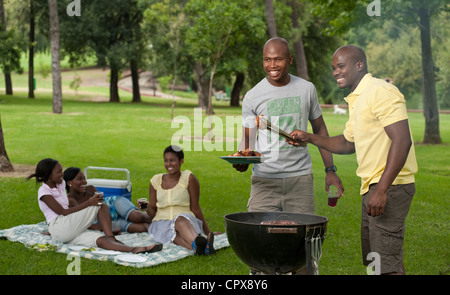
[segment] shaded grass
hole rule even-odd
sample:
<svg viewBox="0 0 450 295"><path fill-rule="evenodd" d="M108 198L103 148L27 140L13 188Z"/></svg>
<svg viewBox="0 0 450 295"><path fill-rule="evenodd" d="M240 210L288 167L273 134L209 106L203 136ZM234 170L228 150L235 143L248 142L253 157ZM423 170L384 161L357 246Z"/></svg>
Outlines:
<svg viewBox="0 0 450 295"><path fill-rule="evenodd" d="M0 112L8 155L13 163L34 165L44 157L56 157L65 167L74 166L85 167L89 165L111 167L123 167L130 170L133 187L133 200L148 196L148 186L150 177L157 173L163 172L162 151L171 141L171 137L179 128L171 128L170 111L170 99L143 97L143 104L130 104L131 94L121 91L122 104L81 101L86 95L64 95L63 114L58 115L51 113L51 94L39 93L37 99L30 100L20 93L13 96L1 95ZM408 217L405 244L405 266L409 274L431 274L448 273L450 264L448 226L450 159L448 143L450 139L450 115L441 115L441 135L445 144L433 146L416 144L416 152L419 168L416 178L417 191ZM335 155L334 160L345 187L345 197L339 200L336 208L327 207L324 186L323 164L316 147L310 146L315 182L316 214L329 217L328 232L332 235L325 241L320 267L321 274L366 274L361 262L359 232L360 212L359 179L355 174L357 165L355 155ZM192 170L200 180L201 190L201 205L210 229L225 232L223 216L229 213L246 211L246 205L250 190L250 172L238 173L227 163L217 157L229 154L223 144L223 151L185 151L186 157L183 168ZM144 269L130 268L82 258L81 270L83 274L248 274L248 267L237 258L231 248L218 251L215 257L191 257L175 262ZM0 229L9 228L17 225L35 223L45 220L36 202L37 187L33 181L26 182L23 178L0 178ZM0 274L65 274L68 263L64 255L48 252L41 253L26 249L22 244L1 240L0 245ZM324 110L324 116L331 136L341 134L348 116L334 116L330 110ZM196 102L193 98L177 101L176 116L185 116L192 121ZM415 142L420 142L423 137L424 123L423 114L409 113ZM227 108L224 104L216 103L216 115L225 121L225 116L240 116L241 108ZM105 89L97 86L96 93L108 93Z"/></svg>

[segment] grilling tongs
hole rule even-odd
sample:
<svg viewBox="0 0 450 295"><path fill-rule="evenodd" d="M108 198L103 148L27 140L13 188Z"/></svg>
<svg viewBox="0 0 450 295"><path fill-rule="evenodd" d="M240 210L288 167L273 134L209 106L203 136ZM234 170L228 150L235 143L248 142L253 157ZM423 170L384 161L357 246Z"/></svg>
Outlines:
<svg viewBox="0 0 450 295"><path fill-rule="evenodd" d="M262 130L267 129L273 132L278 134L283 137L293 142L299 142L301 147L305 147L306 145L307 144L300 141L295 140L287 133L276 126L274 125L269 121L262 115L256 117L256 122L257 128Z"/></svg>

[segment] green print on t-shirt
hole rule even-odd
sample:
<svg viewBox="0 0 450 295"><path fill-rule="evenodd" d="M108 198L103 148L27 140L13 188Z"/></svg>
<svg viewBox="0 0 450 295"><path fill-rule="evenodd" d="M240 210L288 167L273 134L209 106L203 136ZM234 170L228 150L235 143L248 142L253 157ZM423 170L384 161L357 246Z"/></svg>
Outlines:
<svg viewBox="0 0 450 295"><path fill-rule="evenodd" d="M271 100L267 105L268 116L269 120L275 124L281 129L289 133L295 129L299 129L299 124L301 116L301 100L299 95L295 97L290 97ZM279 136L278 140L284 142L284 137ZM273 139L270 135L270 138L271 143Z"/></svg>

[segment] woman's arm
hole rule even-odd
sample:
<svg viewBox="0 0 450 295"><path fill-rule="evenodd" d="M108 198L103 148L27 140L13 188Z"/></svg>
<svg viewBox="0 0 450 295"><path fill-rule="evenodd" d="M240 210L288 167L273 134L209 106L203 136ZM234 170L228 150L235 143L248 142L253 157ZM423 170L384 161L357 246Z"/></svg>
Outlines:
<svg viewBox="0 0 450 295"><path fill-rule="evenodd" d="M65 216L82 210L90 206L99 206L102 204L103 198L104 197L96 195L92 197L87 201L73 207L69 207L68 209L63 208L51 195L45 195L40 198L50 209L56 213L56 214Z"/></svg>
<svg viewBox="0 0 450 295"><path fill-rule="evenodd" d="M73 198L69 196L68 195L69 204L69 208L75 207L77 204L76 200Z"/></svg>
<svg viewBox="0 0 450 295"><path fill-rule="evenodd" d="M156 203L157 203L156 191L150 183L149 192L149 203L146 212L150 217L152 221L155 216L157 211Z"/></svg>
<svg viewBox="0 0 450 295"><path fill-rule="evenodd" d="M81 199L82 202L81 203L86 202L82 200L86 199L86 201L89 200L91 198L88 196L94 196L95 192L97 192L97 190L94 186L91 185L87 186L86 187L86 193L84 197L84 198ZM72 198L69 192L68 196L69 202L69 208L77 206L78 204L77 200L73 197Z"/></svg>
<svg viewBox="0 0 450 295"><path fill-rule="evenodd" d="M199 194L200 190L199 186L199 182L198 180L192 172L189 177L188 191L190 196L190 208L191 210L198 219L202 221L203 226L203 230L205 234L209 234L210 231L202 212L199 202Z"/></svg>
<svg viewBox="0 0 450 295"><path fill-rule="evenodd" d="M95 187L96 186L91 185L87 185L89 186L86 186L86 192L90 195L94 195L97 190Z"/></svg>

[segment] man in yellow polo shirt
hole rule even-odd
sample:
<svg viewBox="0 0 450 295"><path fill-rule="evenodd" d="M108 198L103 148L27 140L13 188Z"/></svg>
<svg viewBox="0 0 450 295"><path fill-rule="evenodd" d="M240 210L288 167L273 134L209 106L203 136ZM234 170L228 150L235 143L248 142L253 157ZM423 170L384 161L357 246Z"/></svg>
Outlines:
<svg viewBox="0 0 450 295"><path fill-rule="evenodd" d="M331 137L325 137L296 130L291 133L296 142L289 142L294 145L299 145L299 141L313 144L334 153L341 154L350 154L356 152L358 167L356 173L361 179L362 210L361 231L361 239L363 259L363 263L367 265L372 262L370 253L377 253L381 260L379 270L375 269L375 273L386 274L405 274L403 263L403 241L405 230L405 221L415 192L414 175L417 171L417 165L404 97L395 86L383 80L374 78L368 73L366 56L363 50L355 46L350 45L339 48L334 54L332 60L333 74L340 88L347 88L352 91L346 99L349 106L349 119L342 135Z"/></svg>

